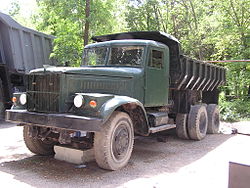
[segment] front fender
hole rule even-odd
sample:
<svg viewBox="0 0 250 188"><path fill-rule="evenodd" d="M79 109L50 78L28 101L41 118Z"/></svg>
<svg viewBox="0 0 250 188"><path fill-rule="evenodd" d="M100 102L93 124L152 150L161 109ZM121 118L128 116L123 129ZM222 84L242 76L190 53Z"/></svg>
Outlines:
<svg viewBox="0 0 250 188"><path fill-rule="evenodd" d="M113 96L115 97L109 100L105 103L101 107L99 112L101 117L103 118L104 122L106 122L114 111L118 108L124 105L134 105L135 108L139 107L141 109L143 117L145 120L146 125L143 126L149 127L148 126L148 120L146 112L142 103L136 99L130 97L124 96Z"/></svg>

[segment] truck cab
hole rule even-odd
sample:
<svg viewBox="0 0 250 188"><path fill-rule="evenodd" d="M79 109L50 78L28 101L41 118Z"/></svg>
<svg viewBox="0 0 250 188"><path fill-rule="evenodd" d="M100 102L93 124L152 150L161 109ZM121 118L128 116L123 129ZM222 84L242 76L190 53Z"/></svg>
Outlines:
<svg viewBox="0 0 250 188"><path fill-rule="evenodd" d="M169 75L169 50L167 46L161 43L150 40L132 40L125 40L127 41L115 40L104 42L96 43L86 46L83 55L83 67L102 68L104 72L110 70L114 70L114 72L107 73L111 75L114 74L122 75L121 70L124 74L128 73L131 77L127 84L126 83L120 92L116 92L109 89L100 92L112 94L123 95L129 96L138 100L146 107L160 106L164 106L168 104ZM159 93L156 98L155 93Z"/></svg>
<svg viewBox="0 0 250 188"><path fill-rule="evenodd" d="M49 66L31 71L28 76L27 92L14 93L12 110L7 110L6 120L24 124L24 139L27 147L34 153L43 155L52 154L54 145L61 144L82 149L94 148L96 161L101 168L112 170L116 170L125 166L129 160L133 147L135 134L145 136L162 131L175 128L178 136L185 139L202 140L207 133L217 133L219 128L218 95L216 88L225 81L224 70L219 67L185 57L180 52L179 42L173 36L159 32L132 32L93 37L93 40L97 42L86 46L84 49L81 67L55 67Z"/></svg>

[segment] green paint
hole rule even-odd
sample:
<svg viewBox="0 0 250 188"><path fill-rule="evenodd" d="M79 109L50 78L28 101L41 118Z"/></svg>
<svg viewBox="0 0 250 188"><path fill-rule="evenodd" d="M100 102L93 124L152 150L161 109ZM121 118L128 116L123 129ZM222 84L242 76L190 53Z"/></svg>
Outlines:
<svg viewBox="0 0 250 188"><path fill-rule="evenodd" d="M84 66L84 61L82 67L49 67L33 70L30 74L46 75L47 74L60 74L60 80L59 113L72 113L85 116L102 118L107 119L114 110L121 105L129 103L134 103L144 109L144 107L154 107L168 105L169 70L169 51L167 46L157 42L148 40L120 40L118 41L112 41L96 43L86 46L86 49L83 60L89 61L90 66ZM78 109L73 105L74 96L79 92L84 98L84 105ZM92 109L89 105L89 100L93 100L97 101L97 107ZM158 65L160 61L162 61L162 66L154 65L157 67L151 67L152 60L153 58ZM156 50L156 57L151 57ZM98 61L96 64L93 60ZM158 59L160 56L161 60Z"/></svg>
<svg viewBox="0 0 250 188"><path fill-rule="evenodd" d="M161 48L152 46L148 48L148 52L147 65L145 65L145 83L144 106L149 107L160 106L164 106L169 103L168 102L168 97L169 77L169 51L167 47L163 46ZM161 66L157 65L155 67L150 64L153 60L152 53L154 52L161 52L162 57Z"/></svg>

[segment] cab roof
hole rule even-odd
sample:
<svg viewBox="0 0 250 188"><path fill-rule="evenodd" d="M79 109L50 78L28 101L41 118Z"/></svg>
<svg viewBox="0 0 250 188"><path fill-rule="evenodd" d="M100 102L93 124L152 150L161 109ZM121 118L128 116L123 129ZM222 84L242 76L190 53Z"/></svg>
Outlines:
<svg viewBox="0 0 250 188"><path fill-rule="evenodd" d="M101 42L113 40L117 40L132 39L137 39L152 40L158 42L160 42L168 46L171 45L179 45L179 41L176 38L169 34L163 32L157 31L138 31L136 32L129 32L119 33L107 35L97 36L93 36L92 39L93 40L97 42Z"/></svg>
<svg viewBox="0 0 250 188"><path fill-rule="evenodd" d="M124 46L125 45L133 45L150 46L154 46L164 48L168 47L165 44L151 40L135 39L128 39L126 40L114 40L101 42L89 44L90 45L85 46L85 48L99 47L104 46L122 45Z"/></svg>
<svg viewBox="0 0 250 188"><path fill-rule="evenodd" d="M107 35L97 36L93 36L92 39L93 40L97 42L102 42L116 40L126 40L125 42L129 39L136 39L149 40L162 43L168 46L169 48L170 54L170 58L173 63L179 63L180 49L180 42L176 38L169 34L163 32L157 31L137 31L135 32L127 32L111 34Z"/></svg>

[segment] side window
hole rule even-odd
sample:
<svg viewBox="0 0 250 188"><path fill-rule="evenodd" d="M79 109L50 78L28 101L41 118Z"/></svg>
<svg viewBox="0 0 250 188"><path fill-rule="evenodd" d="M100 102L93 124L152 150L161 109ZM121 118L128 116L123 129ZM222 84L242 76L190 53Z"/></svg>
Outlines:
<svg viewBox="0 0 250 188"><path fill-rule="evenodd" d="M155 50L151 50L150 58L148 66L149 65L150 67L154 67L159 69L163 68L163 52L161 51Z"/></svg>

